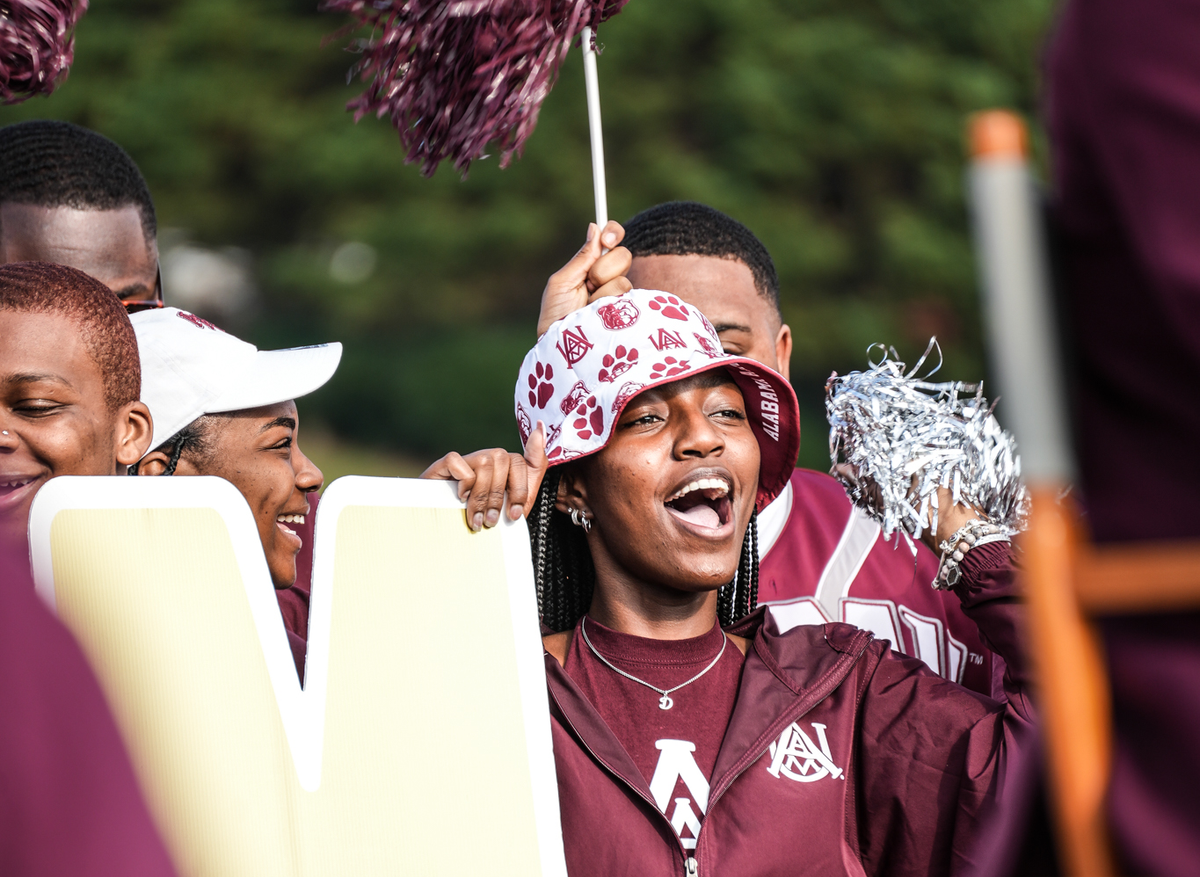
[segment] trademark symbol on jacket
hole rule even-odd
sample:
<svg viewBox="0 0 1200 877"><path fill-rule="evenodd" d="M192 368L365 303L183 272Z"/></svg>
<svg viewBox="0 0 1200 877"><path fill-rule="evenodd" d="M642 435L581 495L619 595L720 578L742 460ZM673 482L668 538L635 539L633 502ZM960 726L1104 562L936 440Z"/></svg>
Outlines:
<svg viewBox="0 0 1200 877"><path fill-rule="evenodd" d="M843 771L834 764L825 731L827 726L819 723L811 724L819 745L800 727L799 723L794 722L782 732L778 740L770 744L771 765L766 770L776 778L783 776L796 782L813 782L826 777L843 778Z"/></svg>

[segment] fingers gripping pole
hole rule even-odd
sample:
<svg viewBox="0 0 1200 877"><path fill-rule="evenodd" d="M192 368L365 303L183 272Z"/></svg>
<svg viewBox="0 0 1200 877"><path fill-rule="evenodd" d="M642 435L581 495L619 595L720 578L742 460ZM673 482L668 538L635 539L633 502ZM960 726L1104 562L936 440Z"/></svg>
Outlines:
<svg viewBox="0 0 1200 877"><path fill-rule="evenodd" d="M608 219L604 157L596 55L593 45L593 32L591 27L585 27L582 32L582 43L589 124L597 227L602 230Z"/></svg>

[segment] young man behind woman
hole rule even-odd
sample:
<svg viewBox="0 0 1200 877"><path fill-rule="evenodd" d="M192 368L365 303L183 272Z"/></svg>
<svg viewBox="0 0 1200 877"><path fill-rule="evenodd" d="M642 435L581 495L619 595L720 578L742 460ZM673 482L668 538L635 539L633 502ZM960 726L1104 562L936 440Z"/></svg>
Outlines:
<svg viewBox="0 0 1200 877"><path fill-rule="evenodd" d="M912 552L898 535L885 539L878 525L852 506L840 484L826 473L795 468L786 487L760 515L758 548L762 575L761 600L770 604L780 626L836 620L851 622L893 642L898 650L926 661L932 669L983 694L1000 694L991 652L980 640L974 625L951 596L929 587L937 571L937 556L921 544ZM712 323L726 352L750 358L788 377L793 336L781 313L779 279L767 249L748 228L718 210L693 202L672 202L649 208L630 220L625 230L613 224L631 258L626 284L664 291L702 312ZM543 297L538 333L545 332L551 322L590 300L581 291L554 289L554 278Z"/></svg>

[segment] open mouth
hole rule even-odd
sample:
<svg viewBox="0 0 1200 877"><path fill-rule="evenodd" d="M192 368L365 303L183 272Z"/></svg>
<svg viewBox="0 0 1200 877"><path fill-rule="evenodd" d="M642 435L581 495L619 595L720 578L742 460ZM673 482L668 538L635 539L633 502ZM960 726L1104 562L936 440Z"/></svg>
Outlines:
<svg viewBox="0 0 1200 877"><path fill-rule="evenodd" d="M17 478L11 478L0 482L0 500L16 492L36 480L34 477L21 477Z"/></svg>
<svg viewBox="0 0 1200 877"><path fill-rule="evenodd" d="M731 505L730 500L730 485L725 479L716 477L704 477L690 482L665 500L665 505L672 514L695 526L710 529L717 529L729 522Z"/></svg>
<svg viewBox="0 0 1200 877"><path fill-rule="evenodd" d="M284 532L293 536L297 536L294 530L285 525L292 524L303 525L305 522L305 515L299 514L282 514L277 516L276 521L277 526Z"/></svg>

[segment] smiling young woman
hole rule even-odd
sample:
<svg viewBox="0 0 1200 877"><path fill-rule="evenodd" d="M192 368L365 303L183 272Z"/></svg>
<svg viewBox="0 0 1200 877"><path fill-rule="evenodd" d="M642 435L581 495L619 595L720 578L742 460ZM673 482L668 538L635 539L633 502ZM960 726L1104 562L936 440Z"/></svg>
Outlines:
<svg viewBox="0 0 1200 877"><path fill-rule="evenodd" d="M224 478L239 490L252 512L271 578L276 589L296 667L302 679L308 630L296 618L307 618L307 596L291 590L297 578L297 559L313 529L310 514L323 480L322 473L299 448L299 415L294 400L318 389L332 377L340 361L341 345L336 343L286 350L262 351L190 313L172 307L133 313L131 320L136 333L142 373L142 399L153 415L154 429L150 449L132 471L143 476L206 475ZM303 601L303 612L289 611Z"/></svg>
<svg viewBox="0 0 1200 877"><path fill-rule="evenodd" d="M528 516L544 641L568 871L575 877L615 874L942 874L970 855L978 816L1002 785L1001 765L1031 716L1018 637L1020 616L1006 544L987 544L965 554L957 596L990 643L1008 662L1005 704L969 692L851 625L833 623L780 630L770 614L757 610L756 514L785 487L799 446L796 400L783 376L752 360L723 354L712 326L694 309L668 294L637 290L584 307L554 324L525 359L518 382L515 407L532 474L546 471ZM951 508L947 495L936 539L944 540L978 516L968 507Z"/></svg>

